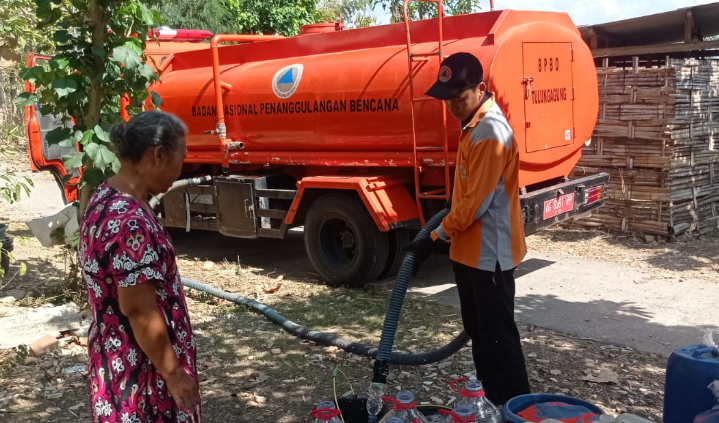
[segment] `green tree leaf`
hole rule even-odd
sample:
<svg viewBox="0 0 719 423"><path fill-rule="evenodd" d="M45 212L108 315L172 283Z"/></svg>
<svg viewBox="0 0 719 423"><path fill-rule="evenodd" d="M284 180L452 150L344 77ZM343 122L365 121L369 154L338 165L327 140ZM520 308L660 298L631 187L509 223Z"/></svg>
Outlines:
<svg viewBox="0 0 719 423"><path fill-rule="evenodd" d="M49 62L51 69L56 70L64 70L68 66L70 62L69 58L62 56L57 56L53 57Z"/></svg>
<svg viewBox="0 0 719 423"><path fill-rule="evenodd" d="M163 105L163 101L161 97L157 92L153 91L151 92L152 102L153 104L156 108L162 105Z"/></svg>
<svg viewBox="0 0 719 423"><path fill-rule="evenodd" d="M98 139L102 141L103 142L108 143L110 142L109 131L105 129L100 125L96 125L94 129L94 132Z"/></svg>
<svg viewBox="0 0 719 423"><path fill-rule="evenodd" d="M58 145L65 148L72 148L76 146L77 142L70 138L68 138L64 140L59 142Z"/></svg>
<svg viewBox="0 0 719 423"><path fill-rule="evenodd" d="M71 34L66 30L57 30L53 35L53 40L57 43L63 44L68 42L69 41L73 38L73 35Z"/></svg>
<svg viewBox="0 0 719 423"><path fill-rule="evenodd" d="M138 54L133 50L126 47L115 47L113 50L113 60L123 64L127 69L132 70L136 69L141 63L141 60Z"/></svg>
<svg viewBox="0 0 719 423"><path fill-rule="evenodd" d="M95 134L93 130L89 130L84 132L82 138L79 142L81 145L86 146L91 142Z"/></svg>
<svg viewBox="0 0 719 423"><path fill-rule="evenodd" d="M21 74L21 77L25 80L34 83L46 70L41 66L33 66L35 67L25 69Z"/></svg>
<svg viewBox="0 0 719 423"><path fill-rule="evenodd" d="M115 154L111 151L105 146L99 144L91 143L84 149L92 161L94 166L99 169L104 171L112 165L112 162L117 160Z"/></svg>
<svg viewBox="0 0 719 423"><path fill-rule="evenodd" d="M107 179L106 174L101 170L94 168L85 170L83 177L83 181L93 186L97 186Z"/></svg>
<svg viewBox="0 0 719 423"><path fill-rule="evenodd" d="M102 47L98 46L94 46L92 47L91 48L91 53L95 56L99 57L103 59L107 58L107 54L106 50Z"/></svg>
<svg viewBox="0 0 719 423"><path fill-rule="evenodd" d="M77 89L77 84L74 79L68 78L57 78L52 83L52 87L57 94L59 98L63 98L71 93L74 93Z"/></svg>
<svg viewBox="0 0 719 423"><path fill-rule="evenodd" d="M153 81L157 79L157 75L153 69L153 68L146 64L142 64L139 68L139 73L149 81Z"/></svg>
<svg viewBox="0 0 719 423"><path fill-rule="evenodd" d="M70 142L70 146L74 145L74 139L70 129L65 127L59 127L49 131L46 135L46 141L51 145L60 144L66 141ZM67 145L62 146L68 146Z"/></svg>
<svg viewBox="0 0 719 423"><path fill-rule="evenodd" d="M73 152L63 156L64 168L69 171L81 167L83 163L85 156L86 156L84 152Z"/></svg>
<svg viewBox="0 0 719 423"><path fill-rule="evenodd" d="M143 3L138 3L138 7L140 14L143 23L148 26L152 26L154 24L155 18L155 17L152 11L147 8Z"/></svg>
<svg viewBox="0 0 719 423"><path fill-rule="evenodd" d="M30 106L34 104L37 100L37 95L28 93L22 93L13 101L17 108L22 108L26 106Z"/></svg>
<svg viewBox="0 0 719 423"><path fill-rule="evenodd" d="M142 54L143 50L143 43L137 38L126 38L122 46L128 49L135 51L138 55Z"/></svg>

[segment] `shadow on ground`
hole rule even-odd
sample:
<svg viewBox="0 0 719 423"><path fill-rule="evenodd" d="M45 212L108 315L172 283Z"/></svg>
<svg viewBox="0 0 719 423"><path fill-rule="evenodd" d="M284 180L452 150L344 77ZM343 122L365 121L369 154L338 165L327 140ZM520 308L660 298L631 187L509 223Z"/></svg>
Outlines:
<svg viewBox="0 0 719 423"><path fill-rule="evenodd" d="M362 396L372 374L371 360L301 340L285 332L252 310L187 289L192 321L197 338L202 396L204 400L204 420L242 422L268 421L286 423L310 422L309 412L317 401L334 396L333 368L340 368L336 382L337 395L342 395L352 388ZM661 412L661 396L664 359L655 356L544 330L540 327L520 325L533 392L562 393L587 399L609 410L633 400L631 410L658 420ZM291 320L308 327L372 345L378 343L388 301L386 289L374 286L363 289L329 289L310 284L287 281L280 290L260 299ZM4 390L30 399L24 403L24 411L41 409L41 413L5 414L8 423L31 421L64 422L87 421L89 403L74 410L75 416L67 412L67 407L87 401L87 387L85 378L58 375L49 370L46 376L17 373L0 379ZM422 352L444 345L460 331L458 310L414 298L407 298L394 347L403 351ZM389 392L390 396L399 388L413 390L420 401L448 401L453 394L448 388L449 381L474 369L468 348L445 361L431 366L393 366ZM547 307L561 307L570 311L594 307L614 310L608 318L632 318L646 320L647 316L627 304L595 304L563 303L550 296L537 296L517 304L519 314ZM619 374L621 391L614 385L590 384L582 379L607 367ZM57 386L64 394L61 401L44 399L44 390L26 392L37 382L55 386L59 378L63 382ZM249 294L255 279L239 276L224 284L226 289ZM36 365L28 367L29 371L40 368Z"/></svg>

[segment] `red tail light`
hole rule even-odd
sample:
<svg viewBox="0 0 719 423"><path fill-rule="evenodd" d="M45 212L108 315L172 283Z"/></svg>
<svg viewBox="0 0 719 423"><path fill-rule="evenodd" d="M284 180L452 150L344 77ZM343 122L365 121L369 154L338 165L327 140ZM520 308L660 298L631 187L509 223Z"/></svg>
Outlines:
<svg viewBox="0 0 719 423"><path fill-rule="evenodd" d="M588 189L585 194L586 204L591 204L603 199L603 185L598 185L600 186L595 186Z"/></svg>

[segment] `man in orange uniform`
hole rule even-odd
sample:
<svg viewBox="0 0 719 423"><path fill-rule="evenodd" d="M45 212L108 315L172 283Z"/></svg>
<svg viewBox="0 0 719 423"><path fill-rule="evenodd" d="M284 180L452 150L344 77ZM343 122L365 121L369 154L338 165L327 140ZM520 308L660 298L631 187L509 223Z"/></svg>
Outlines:
<svg viewBox="0 0 719 423"><path fill-rule="evenodd" d="M518 176L519 164L518 146L510 125L483 80L483 68L478 59L469 53L458 53L446 58L441 65L437 80L426 94L443 100L447 108L461 123L461 132L450 212L430 237L413 242L411 248L415 254L417 265L428 258L436 244L451 239L450 255L453 265L460 301L464 329L472 340L472 351L478 379L482 381L488 398L497 405L503 404L512 397L530 392L524 357L514 316L514 301L515 291L514 270L526 255L525 233L520 205Z"/></svg>

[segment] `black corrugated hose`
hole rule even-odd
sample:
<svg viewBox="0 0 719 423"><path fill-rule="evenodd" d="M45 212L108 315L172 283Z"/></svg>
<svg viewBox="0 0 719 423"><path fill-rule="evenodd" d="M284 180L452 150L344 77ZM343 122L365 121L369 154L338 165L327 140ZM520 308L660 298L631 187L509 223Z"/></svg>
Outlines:
<svg viewBox="0 0 719 423"><path fill-rule="evenodd" d="M469 338L464 331L446 345L430 351L412 354L396 352L392 351L400 314L408 286L413 274L414 262L414 256L412 252L408 252L405 256L397 277L392 294L381 337L379 348L362 344L345 339L329 333L320 332L307 328L289 320L267 305L240 295L229 293L205 284L186 278L181 279L184 286L239 304L245 305L258 311L269 320L293 335L327 346L334 346L351 353L375 359L375 379L377 379L378 369L386 369L389 364L410 365L424 365L440 361L454 354L467 344ZM449 210L445 208L427 222L425 226L414 239L426 237L438 226ZM386 377L386 371L380 370L381 375L379 379ZM374 380L378 382L385 380Z"/></svg>

